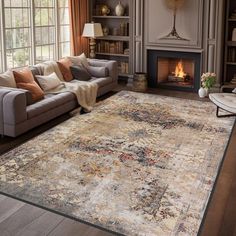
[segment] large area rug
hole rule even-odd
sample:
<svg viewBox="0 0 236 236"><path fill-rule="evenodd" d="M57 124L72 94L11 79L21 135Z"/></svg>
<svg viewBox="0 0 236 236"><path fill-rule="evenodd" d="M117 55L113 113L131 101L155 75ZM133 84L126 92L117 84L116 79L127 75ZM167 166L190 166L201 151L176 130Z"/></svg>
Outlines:
<svg viewBox="0 0 236 236"><path fill-rule="evenodd" d="M155 95L130 92L121 92L100 103L90 114L78 115L5 154L0 157L0 191L15 197L59 212L75 218L118 233L131 236L136 235L142 236L193 235L197 234L229 139L234 122L233 118L219 119L215 117L215 107L212 103L166 97Z"/></svg>

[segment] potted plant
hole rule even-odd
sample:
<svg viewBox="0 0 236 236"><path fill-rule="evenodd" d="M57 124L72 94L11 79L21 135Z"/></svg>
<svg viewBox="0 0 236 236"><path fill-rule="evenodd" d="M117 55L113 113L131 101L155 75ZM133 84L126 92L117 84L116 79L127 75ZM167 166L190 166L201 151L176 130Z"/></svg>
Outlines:
<svg viewBox="0 0 236 236"><path fill-rule="evenodd" d="M203 73L201 77L201 87L198 92L199 93L199 97L201 97L202 98L207 96L208 94L209 89L215 84L216 80L216 75L215 73L207 72L208 73Z"/></svg>

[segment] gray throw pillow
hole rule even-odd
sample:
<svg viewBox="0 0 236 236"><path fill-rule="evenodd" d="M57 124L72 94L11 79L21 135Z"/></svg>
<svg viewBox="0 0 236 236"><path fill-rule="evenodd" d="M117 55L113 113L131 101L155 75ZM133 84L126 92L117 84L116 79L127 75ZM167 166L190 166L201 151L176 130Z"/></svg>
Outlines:
<svg viewBox="0 0 236 236"><path fill-rule="evenodd" d="M236 93L236 88L231 92Z"/></svg>
<svg viewBox="0 0 236 236"><path fill-rule="evenodd" d="M81 65L73 65L75 66L71 66L70 68L73 78L74 79L83 81L87 81L91 79L91 76L86 69L87 68L85 68Z"/></svg>
<svg viewBox="0 0 236 236"><path fill-rule="evenodd" d="M109 76L109 71L107 67L101 67L93 66L89 66L87 69L89 73L90 73L92 77L99 77L97 78L105 77Z"/></svg>

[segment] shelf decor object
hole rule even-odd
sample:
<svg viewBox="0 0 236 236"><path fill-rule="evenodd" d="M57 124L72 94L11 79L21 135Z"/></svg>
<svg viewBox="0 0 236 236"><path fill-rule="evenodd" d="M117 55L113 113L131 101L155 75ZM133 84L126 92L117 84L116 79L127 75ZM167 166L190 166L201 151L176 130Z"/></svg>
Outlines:
<svg viewBox="0 0 236 236"><path fill-rule="evenodd" d="M110 8L106 5L102 5L101 8L101 12L102 16L106 16L110 14Z"/></svg>
<svg viewBox="0 0 236 236"><path fill-rule="evenodd" d="M171 32L167 35L159 39L177 40L182 40L189 41L189 39L184 38L179 35L176 29L176 20L177 10L182 7L185 1L186 0L165 0L167 7L173 11L173 26Z"/></svg>
<svg viewBox="0 0 236 236"><path fill-rule="evenodd" d="M95 38L100 37L104 36L103 35L102 27L100 23L96 23L92 22L93 23L86 23L84 26L84 28L82 36L90 38L90 58L95 58L95 51L96 43Z"/></svg>
<svg viewBox="0 0 236 236"><path fill-rule="evenodd" d="M123 5L122 5L120 1L119 2L115 9L115 12L117 16L123 16L125 11L125 9Z"/></svg>

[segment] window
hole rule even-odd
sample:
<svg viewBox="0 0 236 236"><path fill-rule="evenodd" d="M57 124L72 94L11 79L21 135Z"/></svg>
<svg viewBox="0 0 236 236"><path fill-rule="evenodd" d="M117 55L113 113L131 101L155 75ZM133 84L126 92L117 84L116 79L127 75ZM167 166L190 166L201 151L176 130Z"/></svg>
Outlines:
<svg viewBox="0 0 236 236"><path fill-rule="evenodd" d="M59 2L58 0L59 8L59 33L60 31L59 38L59 55L60 57L64 57L70 55L70 36L69 17L69 13L68 0L60 0Z"/></svg>
<svg viewBox="0 0 236 236"><path fill-rule="evenodd" d="M4 7L5 35L5 40L6 58L7 68L16 67L21 67L25 65L28 65L30 61L31 51L30 25L30 0L8 0L4 2L3 9Z"/></svg>
<svg viewBox="0 0 236 236"><path fill-rule="evenodd" d="M42 62L42 61L58 59L65 56L70 55L70 40L69 15L68 0L5 0L0 3L0 22L2 14L3 18L3 24L0 23L0 29L3 25L3 29L0 32L0 71L10 68L21 67Z"/></svg>
<svg viewBox="0 0 236 236"><path fill-rule="evenodd" d="M0 18L0 73L3 72L3 67L2 58L3 58L2 55L3 57L2 50L2 30L1 25L2 27L1 20L1 16ZM0 5L1 7L1 2Z"/></svg>
<svg viewBox="0 0 236 236"><path fill-rule="evenodd" d="M43 61L49 60L53 60L55 57L55 13L54 0L36 0L34 1L35 5L35 37L36 51L35 49L36 55L36 63Z"/></svg>

